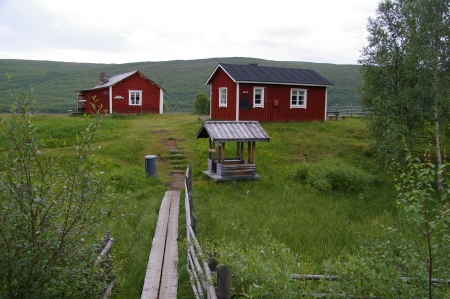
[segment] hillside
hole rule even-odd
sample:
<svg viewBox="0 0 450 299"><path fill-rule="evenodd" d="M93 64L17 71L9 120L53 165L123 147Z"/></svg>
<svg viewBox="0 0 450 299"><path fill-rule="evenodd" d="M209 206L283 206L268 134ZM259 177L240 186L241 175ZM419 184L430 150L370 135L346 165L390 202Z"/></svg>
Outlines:
<svg viewBox="0 0 450 299"><path fill-rule="evenodd" d="M32 86L37 109L41 112L58 113L64 113L71 109L76 111L76 91L96 86L99 72L107 72L111 75L134 70L139 70L162 87L167 91L164 96L168 111L175 112L192 112L195 95L201 91L209 93L209 87L204 84L218 63L234 63L239 64L256 63L260 65L312 69L325 77L333 83L335 87L329 88L328 97L328 105L358 104L358 99L355 90L360 82L361 78L358 65L340 65L319 63L275 61L241 57L233 58L216 58L193 60L182 60L155 62L141 62L121 64L102 64L61 62L0 59L0 66L1 74L10 74L15 91L25 92ZM7 112L11 102L7 80L5 75L0 81L0 109Z"/></svg>

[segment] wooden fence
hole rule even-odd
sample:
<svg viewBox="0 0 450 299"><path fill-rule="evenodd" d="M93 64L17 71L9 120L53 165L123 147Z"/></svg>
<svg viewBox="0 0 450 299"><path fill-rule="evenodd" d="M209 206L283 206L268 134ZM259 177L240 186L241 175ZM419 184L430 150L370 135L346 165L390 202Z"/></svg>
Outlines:
<svg viewBox="0 0 450 299"><path fill-rule="evenodd" d="M351 104L350 106L339 106L337 103L336 105L327 107L327 117L334 118L337 120L339 116L342 117L364 116L368 114L362 110L362 106L356 105Z"/></svg>
<svg viewBox="0 0 450 299"><path fill-rule="evenodd" d="M115 282L115 275L111 274L111 262L108 258L108 256L111 252L112 244L113 246L114 239L111 237L109 232L106 232L101 243L99 247L99 254L95 263L100 265L100 267L105 268L106 273L108 273L108 277L109 285L106 289L102 298L103 299L107 299L110 293L111 292Z"/></svg>
<svg viewBox="0 0 450 299"><path fill-rule="evenodd" d="M196 226L196 219L193 212L193 199L191 194L192 186L192 166L190 165L186 171L185 188L186 229L187 251L187 270L190 276L191 285L196 299L201 299L205 298L210 299L227 299L231 298L230 280L231 278L229 267L225 266L220 266L217 270L213 272L205 258L195 234ZM217 291L215 288L212 278L213 274L217 275Z"/></svg>

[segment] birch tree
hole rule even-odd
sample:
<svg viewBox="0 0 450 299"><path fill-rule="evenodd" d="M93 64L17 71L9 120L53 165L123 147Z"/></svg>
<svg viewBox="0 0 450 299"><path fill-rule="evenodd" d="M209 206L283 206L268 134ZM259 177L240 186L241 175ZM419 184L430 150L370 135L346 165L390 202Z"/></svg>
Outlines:
<svg viewBox="0 0 450 299"><path fill-rule="evenodd" d="M368 45L363 49L361 57L363 84L360 90L361 101L369 115L369 127L375 141L374 145L378 153L388 161L402 157L405 147L410 153L421 149L417 148L431 143L435 149L436 163L442 164L441 133L448 126L449 86L449 53L450 19L449 8L450 0L382 0L379 4L375 18L370 18L367 26L368 34ZM439 177L439 190L443 192L443 179Z"/></svg>

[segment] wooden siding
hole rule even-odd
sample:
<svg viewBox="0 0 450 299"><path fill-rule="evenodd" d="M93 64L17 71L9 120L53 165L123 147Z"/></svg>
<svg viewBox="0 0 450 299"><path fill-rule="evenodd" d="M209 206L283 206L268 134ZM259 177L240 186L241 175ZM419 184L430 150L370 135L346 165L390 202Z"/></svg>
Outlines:
<svg viewBox="0 0 450 299"><path fill-rule="evenodd" d="M160 113L160 88L145 78L136 73L112 86L112 105L113 113ZM101 113L109 113L110 106L109 87L98 89L85 91L86 103L86 113L94 113L101 105L102 108ZM129 105L129 90L142 90L142 105ZM92 100L95 95L96 101L96 110L91 107Z"/></svg>
<svg viewBox="0 0 450 299"><path fill-rule="evenodd" d="M241 83L239 86L239 103L246 98L251 106L239 105L238 113L239 121L257 120L263 122L313 121L324 121L325 117L325 105L327 88L319 86L307 86L272 84L259 84ZM211 118L215 120L236 120L236 93L237 85L222 69L218 69L215 75L211 79ZM306 109L302 108L290 108L291 94L291 88L307 89L307 104ZM264 108L253 106L253 99L254 87L264 87ZM226 86L228 90L227 107L219 107L219 94L218 89Z"/></svg>
<svg viewBox="0 0 450 299"><path fill-rule="evenodd" d="M248 84L240 84L240 90L241 98L247 95L253 108L247 110L243 109L239 109L239 120L243 121L250 120L257 120L263 122L277 122L300 121L323 121L325 117L325 106L326 88L322 87L282 85ZM290 108L291 88L303 89L307 90L307 102L306 109L302 108ZM253 107L253 97L254 87L264 87L264 108L258 107Z"/></svg>
<svg viewBox="0 0 450 299"><path fill-rule="evenodd" d="M160 95L160 88L150 82L136 73L113 86L112 88L113 98L112 100L113 112L120 113L159 113ZM142 105L129 105L129 90L142 90ZM114 99L118 96L124 97L122 99Z"/></svg>
<svg viewBox="0 0 450 299"><path fill-rule="evenodd" d="M86 113L91 114L89 113L94 113L100 109L102 113L108 113L109 111L109 87L105 87L105 88L94 90L90 90L85 92L86 104ZM94 98L95 96L95 101L93 100ZM94 105L94 107L91 106Z"/></svg>
<svg viewBox="0 0 450 299"><path fill-rule="evenodd" d="M211 85L211 118L217 120L236 120L236 85L228 75L221 69L217 71L217 72ZM227 107L219 107L219 88L227 86Z"/></svg>

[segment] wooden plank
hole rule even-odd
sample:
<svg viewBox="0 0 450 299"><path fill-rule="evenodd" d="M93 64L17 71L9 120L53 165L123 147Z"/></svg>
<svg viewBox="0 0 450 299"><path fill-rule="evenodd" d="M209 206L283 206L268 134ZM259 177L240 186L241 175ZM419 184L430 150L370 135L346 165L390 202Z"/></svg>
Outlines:
<svg viewBox="0 0 450 299"><path fill-rule="evenodd" d="M171 197L166 193L161 204L155 234L153 239L145 277L144 284L141 296L141 299L157 299L159 291L162 270L166 236L167 233L168 219L169 214Z"/></svg>
<svg viewBox="0 0 450 299"><path fill-rule="evenodd" d="M161 281L161 284L159 294L159 298L177 298L178 273L176 263L178 259L178 248L177 244L178 234L178 221L179 211L180 191L168 191L171 200L167 231L166 244Z"/></svg>

